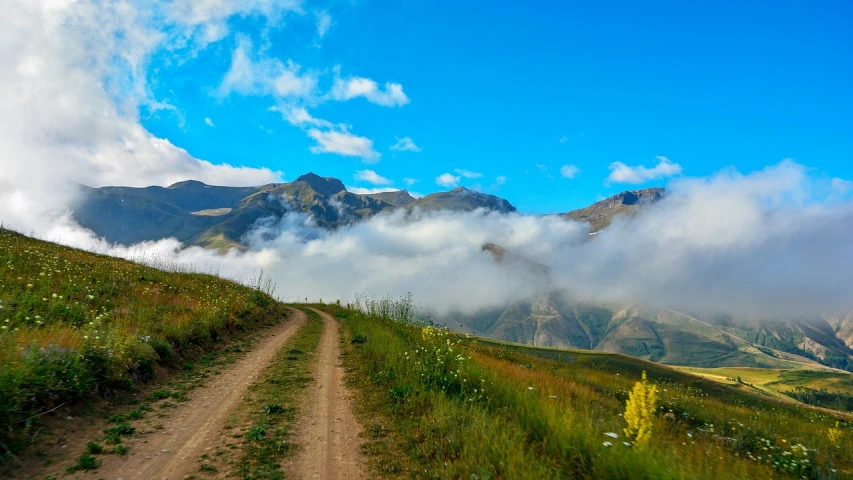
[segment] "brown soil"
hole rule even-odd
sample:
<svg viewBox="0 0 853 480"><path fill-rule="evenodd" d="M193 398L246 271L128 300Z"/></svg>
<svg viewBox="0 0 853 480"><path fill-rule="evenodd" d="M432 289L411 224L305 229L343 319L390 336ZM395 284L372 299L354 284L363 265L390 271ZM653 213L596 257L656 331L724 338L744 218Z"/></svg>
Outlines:
<svg viewBox="0 0 853 480"><path fill-rule="evenodd" d="M340 358L340 337L338 322L325 312L313 310L323 318L325 327L317 352L315 383L311 386L302 410L302 419L297 427L295 442L301 446L301 450L295 459L285 467L291 477L302 479L367 479L364 459L360 455L361 427L353 414L350 401L351 395L344 385L344 372Z"/></svg>

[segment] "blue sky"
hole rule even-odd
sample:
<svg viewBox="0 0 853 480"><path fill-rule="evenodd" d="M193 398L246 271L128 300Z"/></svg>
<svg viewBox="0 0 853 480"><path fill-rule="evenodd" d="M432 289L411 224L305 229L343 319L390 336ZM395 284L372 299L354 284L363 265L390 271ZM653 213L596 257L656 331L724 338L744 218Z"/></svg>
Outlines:
<svg viewBox="0 0 853 480"><path fill-rule="evenodd" d="M536 2L535 8L514 2L350 2L305 3L275 21L256 15L229 18L227 32L189 58L164 49L152 57L147 79L152 96L170 108L142 109L142 124L151 132L210 162L273 168L290 180L307 171L340 178L349 186L365 188L404 188L424 194L461 185L502 196L527 213L568 211L626 189L663 185L675 175L702 176L731 165L746 173L791 158L829 179L853 180L853 5L848 2L752 2L747 6L731 3L663 2L641 7L632 2Z"/></svg>

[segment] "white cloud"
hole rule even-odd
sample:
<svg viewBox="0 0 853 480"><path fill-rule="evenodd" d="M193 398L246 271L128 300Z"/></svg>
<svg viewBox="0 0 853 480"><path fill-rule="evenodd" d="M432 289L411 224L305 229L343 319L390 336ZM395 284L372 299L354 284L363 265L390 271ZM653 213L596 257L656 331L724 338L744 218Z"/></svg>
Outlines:
<svg viewBox="0 0 853 480"><path fill-rule="evenodd" d="M403 91L402 85L398 83L386 82L383 89L379 88L378 84L372 79L361 77L350 77L346 79L336 78L332 88L328 96L334 100L345 101L362 96L370 102L378 105L392 107L405 105L409 103L409 99Z"/></svg>
<svg viewBox="0 0 853 480"><path fill-rule="evenodd" d="M312 126L326 128L333 128L334 126L331 122L314 117L303 107L292 107L284 105L280 106L272 106L267 110L280 113L287 122L295 126Z"/></svg>
<svg viewBox="0 0 853 480"><path fill-rule="evenodd" d="M215 127L214 123L211 118L207 117L204 120L205 124L209 126L210 127Z"/></svg>
<svg viewBox="0 0 853 480"><path fill-rule="evenodd" d="M475 172L463 169L454 169L455 173L456 173L462 177L469 179L473 179L480 178L484 175L481 173Z"/></svg>
<svg viewBox="0 0 853 480"><path fill-rule="evenodd" d="M187 37L176 38L172 34L186 25L171 17L157 15L155 5L147 1L134 2L103 0L36 2L25 0L3 1L2 14L7 19L0 30L0 157L0 210L0 222L39 232L49 229L73 194L72 181L94 186L109 184L137 186L164 185L187 179L197 179L211 184L254 185L281 181L281 174L270 170L216 164L198 159L169 141L152 135L139 123L140 107L150 111L163 107L168 102L154 97L149 82L149 65L155 52L168 48L172 59L181 60L191 46Z"/></svg>
<svg viewBox="0 0 853 480"><path fill-rule="evenodd" d="M390 192L394 192L399 191L399 189L390 187L385 187L367 188L348 186L346 188L349 192L357 194L370 194Z"/></svg>
<svg viewBox="0 0 853 480"><path fill-rule="evenodd" d="M418 182L420 180L413 178L404 178L404 182L407 186L411 186Z"/></svg>
<svg viewBox="0 0 853 480"><path fill-rule="evenodd" d="M505 176L501 175L495 178L495 185L498 186L502 186L507 183L507 179Z"/></svg>
<svg viewBox="0 0 853 480"><path fill-rule="evenodd" d="M355 179L360 181L364 181L376 185L388 185L392 183L388 178L383 177L372 170L367 169L365 170L357 171L355 175Z"/></svg>
<svg viewBox="0 0 853 480"><path fill-rule="evenodd" d="M548 167L542 164L536 164L535 167L543 173L548 174L550 170Z"/></svg>
<svg viewBox="0 0 853 480"><path fill-rule="evenodd" d="M316 26L318 35L321 39L325 36L332 24L332 18L326 10L321 10L316 13L317 22Z"/></svg>
<svg viewBox="0 0 853 480"><path fill-rule="evenodd" d="M580 170L577 166L573 165L563 165L560 169L560 173L563 178L573 179L579 174Z"/></svg>
<svg viewBox="0 0 853 480"><path fill-rule="evenodd" d="M380 154L373 149L373 141L367 138L355 135L351 133L345 128L322 131L316 128L311 128L306 133L317 142L317 145L310 147L310 151L315 154L330 153L346 156L358 157L368 163L374 163L379 160Z"/></svg>
<svg viewBox="0 0 853 480"><path fill-rule="evenodd" d="M317 141L318 145L312 146L309 150L313 153L332 153L347 156L360 157L366 163L374 163L378 161L381 155L373 149L373 141L367 138L356 135L349 131L350 127L345 124L334 124L326 120L314 117L303 107L294 107L283 104L270 107L269 111L280 113L288 123L303 128L308 136Z"/></svg>
<svg viewBox="0 0 853 480"><path fill-rule="evenodd" d="M262 56L254 60L253 44L247 36L239 36L237 45L232 54L232 60L230 68L216 91L217 95L225 97L233 93L244 95L272 95L278 98L298 99L311 97L315 93L317 85L317 76L311 72L301 73L301 67L290 60L286 63L274 58L266 58Z"/></svg>
<svg viewBox="0 0 853 480"><path fill-rule="evenodd" d="M461 177L452 175L451 173L445 173L435 178L436 184L443 187L453 187L457 186L461 179Z"/></svg>
<svg viewBox="0 0 853 480"><path fill-rule="evenodd" d="M679 175L682 171L682 167L663 156L657 156L658 164L651 168L648 168L642 165L634 166L629 166L621 162L612 162L609 167L611 171L607 179L608 182L617 183L621 183L638 184L653 180Z"/></svg>
<svg viewBox="0 0 853 480"><path fill-rule="evenodd" d="M839 178L833 178L831 181L831 188L836 192L842 195L845 195L853 190L853 181L843 179Z"/></svg>
<svg viewBox="0 0 853 480"><path fill-rule="evenodd" d="M410 137L405 137L401 138L397 138L397 142L391 146L390 145L390 150L395 151L403 151L420 152L421 150L413 141Z"/></svg>

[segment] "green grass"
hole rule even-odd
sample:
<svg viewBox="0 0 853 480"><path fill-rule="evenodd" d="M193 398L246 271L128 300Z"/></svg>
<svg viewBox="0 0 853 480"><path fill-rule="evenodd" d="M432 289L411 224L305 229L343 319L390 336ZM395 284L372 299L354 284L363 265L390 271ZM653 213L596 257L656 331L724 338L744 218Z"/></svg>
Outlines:
<svg viewBox="0 0 853 480"><path fill-rule="evenodd" d="M210 465L219 462L218 469L230 471L230 476L242 479L274 479L283 478L282 463L299 449L291 440L294 423L306 388L311 382L311 373L314 357L323 329L323 322L315 312L307 311L309 321L281 347L274 358L258 377L258 381L251 385L243 401L236 412L228 418L227 428L234 431L229 437L238 441L230 448L226 445L217 445L219 453L213 458L202 459Z"/></svg>
<svg viewBox="0 0 853 480"><path fill-rule="evenodd" d="M86 404L96 395L105 394L111 397L153 377L157 368L170 367L175 368L232 335L275 322L284 316L285 307L262 292L208 275L189 273L172 273L123 260L94 254L34 239L0 228L0 426L0 442L15 453L26 447L39 429L40 415L58 406L78 407Z"/></svg>
<svg viewBox="0 0 853 480"><path fill-rule="evenodd" d="M621 355L528 348L471 341L451 334L424 337L421 328L340 308L321 306L339 317L348 339L361 334L367 340L359 345L344 341L349 380L356 391L356 413L365 426L367 453L374 477L459 478L811 478L844 478L853 474L853 461L846 451L830 444L826 433L838 417L693 376L668 367ZM661 394L652 440L645 449L623 447L625 423L621 418L627 394L645 369ZM841 426L849 436L852 425L842 420ZM618 440L604 435L608 432L617 433Z"/></svg>

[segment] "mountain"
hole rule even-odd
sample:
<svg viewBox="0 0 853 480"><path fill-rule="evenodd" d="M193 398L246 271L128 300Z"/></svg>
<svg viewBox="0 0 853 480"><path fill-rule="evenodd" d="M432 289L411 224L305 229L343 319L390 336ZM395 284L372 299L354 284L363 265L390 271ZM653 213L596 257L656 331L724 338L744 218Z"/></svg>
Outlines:
<svg viewBox="0 0 853 480"><path fill-rule="evenodd" d="M167 187L109 187L95 188L80 186L79 200L72 205L73 216L79 224L111 242L128 244L173 237L186 244L220 249L243 248L244 236L262 219L279 219L287 213L298 212L310 215L315 223L322 228L333 229L360 221L382 212L399 209L470 211L480 208L503 213L516 212L515 207L505 200L495 196L460 188L415 199L406 190L371 194L355 194L348 191L339 179L308 173L292 182L251 187L230 187L212 186L196 181L183 181Z"/></svg>
<svg viewBox="0 0 853 480"><path fill-rule="evenodd" d="M662 188L649 188L640 190L626 191L595 203L587 207L565 213L563 216L575 220L589 223L594 231L598 231L608 226L616 215L623 214L633 214L638 208L652 204L664 198L666 191Z"/></svg>
<svg viewBox="0 0 853 480"><path fill-rule="evenodd" d="M464 331L500 340L545 347L578 348L625 354L664 364L699 367L732 367L795 368L807 364L853 371L853 312L793 319L770 319L740 318L722 314L704 315L649 304L602 304L578 298L568 291L556 289L549 279L549 268L494 244L487 244L482 247L499 265L515 266L506 273L511 275L528 274L524 283L537 282L539 294L528 297L511 298L501 307L495 307L470 314L451 314L444 320Z"/></svg>
<svg viewBox="0 0 853 480"><path fill-rule="evenodd" d="M511 205L507 200L491 195L470 190L464 187L459 187L447 192L440 192L432 194L416 200L409 205L413 207L419 207L426 211L445 210L468 211L472 211L479 208L483 208L502 213L511 213L516 212L516 208Z"/></svg>

